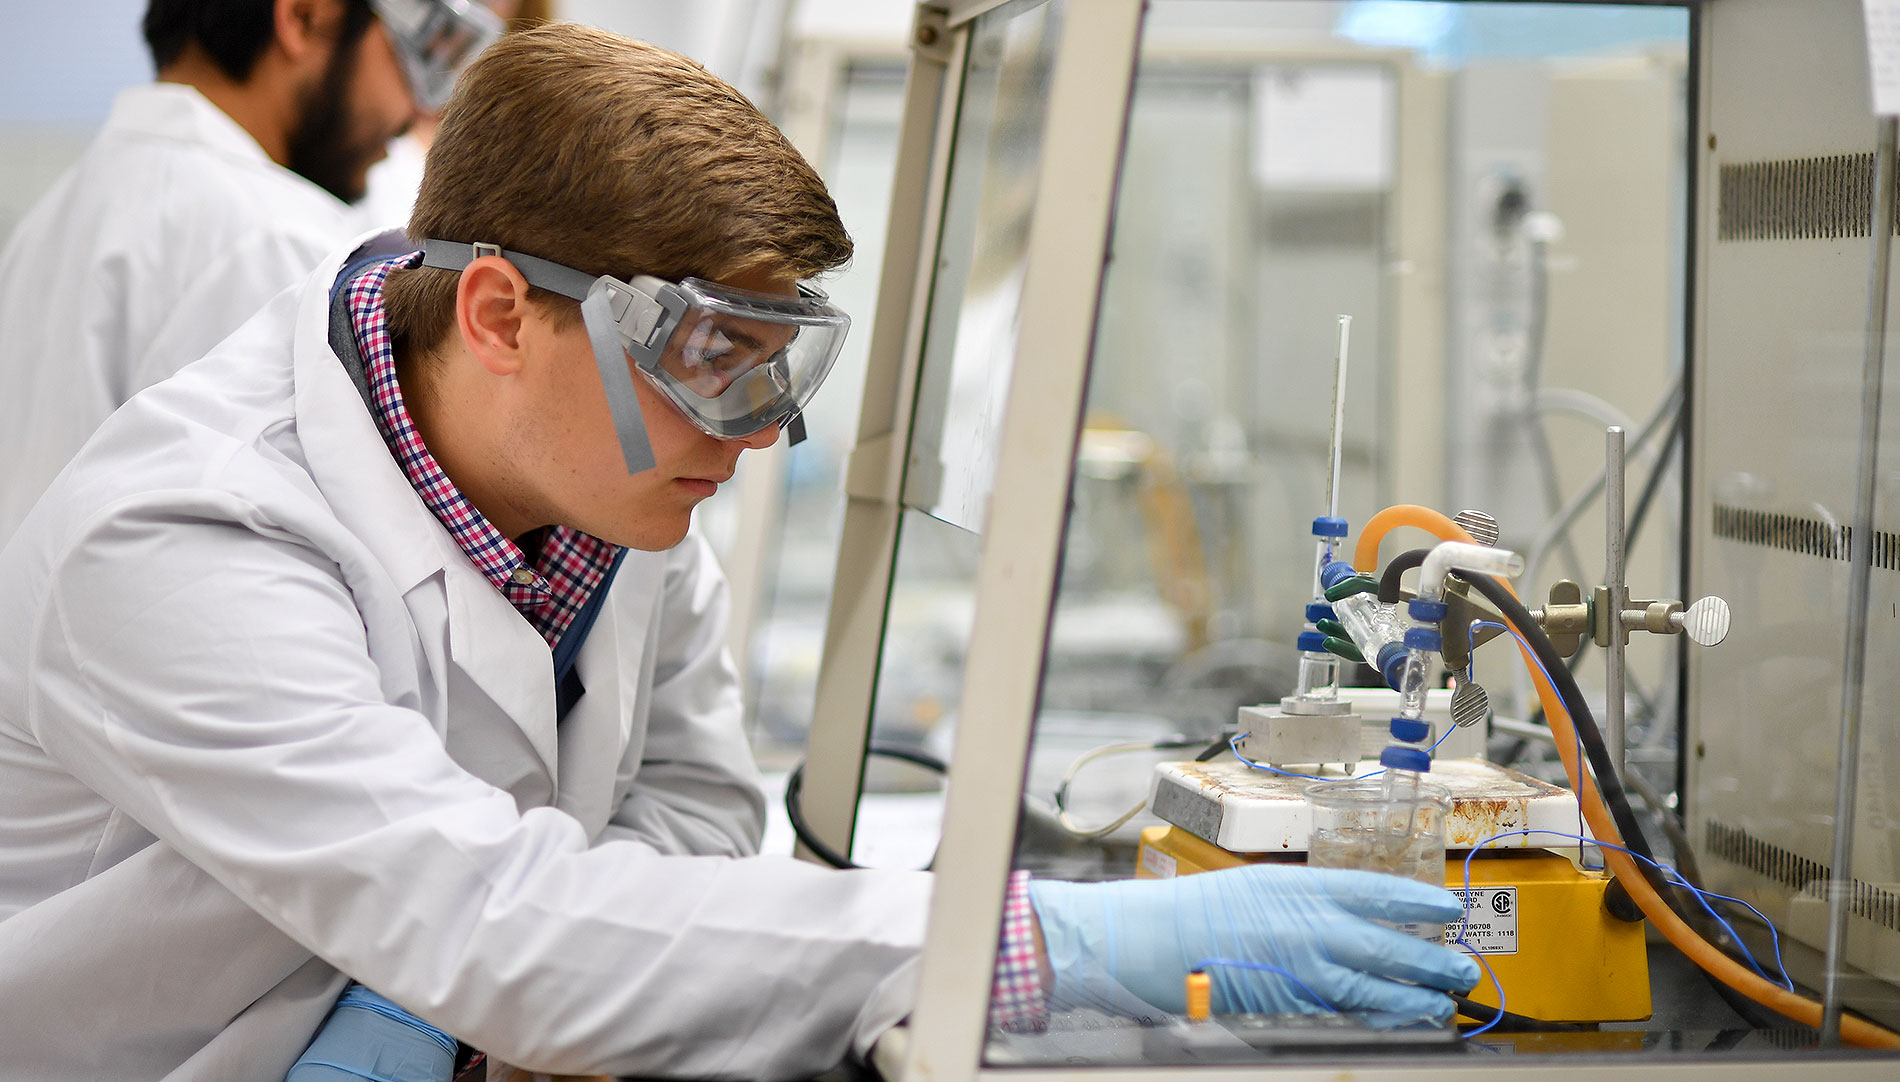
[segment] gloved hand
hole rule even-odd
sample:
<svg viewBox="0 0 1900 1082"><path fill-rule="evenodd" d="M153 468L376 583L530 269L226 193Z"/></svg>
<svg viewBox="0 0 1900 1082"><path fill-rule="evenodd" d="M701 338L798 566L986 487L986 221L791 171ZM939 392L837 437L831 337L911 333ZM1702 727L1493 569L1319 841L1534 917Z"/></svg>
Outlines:
<svg viewBox="0 0 1900 1082"><path fill-rule="evenodd" d="M349 986L313 1040L287 1074L285 1082L449 1082L453 1075L456 1046L454 1039L417 1018L385 998L357 983Z"/></svg>
<svg viewBox="0 0 1900 1082"><path fill-rule="evenodd" d="M1267 865L1253 865L1174 878L1085 883L1034 880L1029 887L1061 1000L1066 983L1085 983L1096 966L1146 1003L1174 1013L1184 1012L1184 975L1213 958L1273 966L1293 976L1226 966L1208 966L1215 1011L1226 1013L1378 1012L1448 1021L1454 1006L1441 990L1466 991L1476 984L1480 971L1471 957L1373 922L1447 922L1459 919L1463 908L1448 890L1374 872Z"/></svg>

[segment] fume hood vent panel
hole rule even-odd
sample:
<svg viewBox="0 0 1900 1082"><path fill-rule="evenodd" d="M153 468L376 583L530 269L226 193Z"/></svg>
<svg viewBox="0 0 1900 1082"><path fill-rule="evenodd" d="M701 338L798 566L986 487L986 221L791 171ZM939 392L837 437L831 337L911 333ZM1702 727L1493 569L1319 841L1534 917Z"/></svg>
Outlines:
<svg viewBox="0 0 1900 1082"><path fill-rule="evenodd" d="M1705 824L1704 857L1725 861L1803 894L1822 897L1829 873L1828 865L1805 857L1790 849L1768 842L1732 825L1713 820ZM1855 878L1851 886L1850 913L1886 929L1900 931L1900 885L1879 885Z"/></svg>
<svg viewBox="0 0 1900 1082"><path fill-rule="evenodd" d="M1853 526L1819 518L1746 509L1717 503L1713 506L1712 533L1715 538L1831 560L1845 561L1850 558ZM1900 533L1876 530L1873 539L1872 563L1876 569L1900 570Z"/></svg>
<svg viewBox="0 0 1900 1082"><path fill-rule="evenodd" d="M1872 214L1874 156L1871 152L1798 159L1723 164L1719 171L1717 238L1723 242L1869 237Z"/></svg>

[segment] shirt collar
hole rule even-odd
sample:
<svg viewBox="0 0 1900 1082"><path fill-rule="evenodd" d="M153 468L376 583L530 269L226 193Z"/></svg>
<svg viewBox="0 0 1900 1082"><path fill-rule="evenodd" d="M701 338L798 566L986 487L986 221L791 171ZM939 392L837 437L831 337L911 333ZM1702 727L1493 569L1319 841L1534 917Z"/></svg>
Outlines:
<svg viewBox="0 0 1900 1082"><path fill-rule="evenodd" d="M399 266L412 266L419 262L419 252L372 265L347 284L347 301L372 394L372 414L380 433L411 485L473 563L516 607L537 607L548 600L548 587L529 565L525 552L497 529L459 490L424 444L407 409L397 376L382 298L382 286L389 272Z"/></svg>
<svg viewBox="0 0 1900 1082"><path fill-rule="evenodd" d="M372 264L347 283L345 297L369 385L372 417L405 477L471 562L536 628L551 645L555 645L605 581L620 550L616 545L570 527L558 526L547 531L534 564L522 549L490 523L449 478L423 442L404 403L382 299L382 286L392 269L418 265L421 253L416 252Z"/></svg>

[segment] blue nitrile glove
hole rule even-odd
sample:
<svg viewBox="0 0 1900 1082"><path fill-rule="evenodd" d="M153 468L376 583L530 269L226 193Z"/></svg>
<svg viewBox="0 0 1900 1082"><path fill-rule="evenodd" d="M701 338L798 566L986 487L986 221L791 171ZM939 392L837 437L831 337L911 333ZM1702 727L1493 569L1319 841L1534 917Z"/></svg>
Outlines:
<svg viewBox="0 0 1900 1082"><path fill-rule="evenodd" d="M1449 890L1374 872L1267 865L1253 865L1174 878L1085 883L1033 880L1029 888L1055 978L1054 1003L1112 1005L1117 995L1100 991L1102 973L1150 1005L1176 1014L1184 1012L1184 976L1193 968L1213 958L1269 965L1292 975L1224 966L1208 966L1216 1010L1223 1013L1321 1013L1337 1010L1449 1021L1454 1004L1441 990L1465 991L1475 986L1480 972L1472 958L1373 921L1446 923L1460 918L1463 909Z"/></svg>
<svg viewBox="0 0 1900 1082"><path fill-rule="evenodd" d="M360 984L351 983L307 1049L286 1074L286 1082L355 1082L366 1079L376 1082L448 1082L453 1076L457 1041Z"/></svg>

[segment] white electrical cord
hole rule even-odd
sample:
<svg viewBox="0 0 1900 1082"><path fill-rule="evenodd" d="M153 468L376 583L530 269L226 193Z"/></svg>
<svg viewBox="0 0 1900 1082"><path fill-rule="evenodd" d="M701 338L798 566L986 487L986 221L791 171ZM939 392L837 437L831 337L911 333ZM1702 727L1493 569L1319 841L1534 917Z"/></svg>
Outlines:
<svg viewBox="0 0 1900 1082"><path fill-rule="evenodd" d="M1147 807L1148 799L1144 797L1110 823L1095 827L1082 827L1069 815L1066 806L1069 787L1082 768L1093 761L1112 755L1134 752L1201 746L1201 742L1170 739L1157 741L1127 742L1105 745L1086 752L1075 760L1065 773L1054 794L1054 804L1057 820L1064 830L1079 839L1090 840L1108 835L1124 826Z"/></svg>

